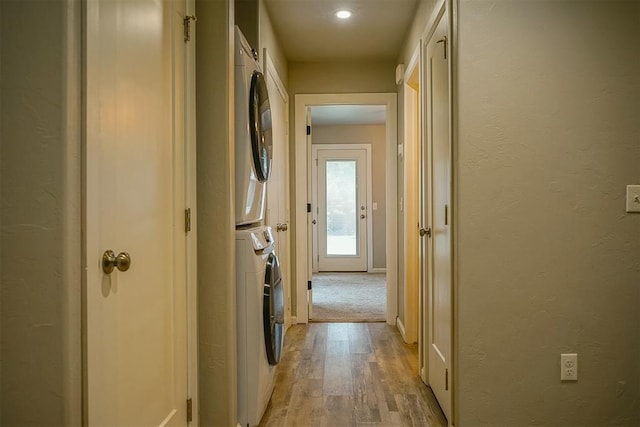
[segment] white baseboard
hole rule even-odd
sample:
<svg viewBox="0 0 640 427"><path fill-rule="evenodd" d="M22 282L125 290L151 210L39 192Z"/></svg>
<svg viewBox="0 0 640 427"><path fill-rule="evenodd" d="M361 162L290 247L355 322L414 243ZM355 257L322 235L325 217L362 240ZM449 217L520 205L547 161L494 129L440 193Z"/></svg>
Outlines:
<svg viewBox="0 0 640 427"><path fill-rule="evenodd" d="M396 324L399 331L405 343L407 342L406 331L404 326L400 318L398 316L396 319Z"/></svg>
<svg viewBox="0 0 640 427"><path fill-rule="evenodd" d="M386 273L386 268L372 268L372 269L367 272L371 273Z"/></svg>

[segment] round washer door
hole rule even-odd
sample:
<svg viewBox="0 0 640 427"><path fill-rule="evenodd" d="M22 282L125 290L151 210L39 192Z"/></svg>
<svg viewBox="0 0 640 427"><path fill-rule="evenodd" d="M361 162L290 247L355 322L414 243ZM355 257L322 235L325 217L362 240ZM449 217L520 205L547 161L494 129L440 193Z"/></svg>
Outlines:
<svg viewBox="0 0 640 427"><path fill-rule="evenodd" d="M271 112L266 82L262 73L258 71L254 71L251 78L249 105L250 133L254 166L258 180L265 183L269 178L272 158L272 127Z"/></svg>
<svg viewBox="0 0 640 427"><path fill-rule="evenodd" d="M273 251L268 258L266 266L263 301L263 322L265 346L268 360L270 365L274 365L278 364L281 358L283 345L284 323L284 291L279 262L277 257Z"/></svg>

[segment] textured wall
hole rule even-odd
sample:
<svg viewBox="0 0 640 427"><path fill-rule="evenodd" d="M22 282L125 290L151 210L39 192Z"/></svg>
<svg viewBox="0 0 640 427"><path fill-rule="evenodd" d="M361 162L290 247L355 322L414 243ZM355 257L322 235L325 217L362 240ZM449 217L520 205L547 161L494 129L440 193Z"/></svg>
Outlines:
<svg viewBox="0 0 640 427"><path fill-rule="evenodd" d="M282 82L286 88L288 85L288 63L280 45L277 34L276 34L271 21L268 10L265 5L264 0L260 0L260 10L259 14L260 22L260 50L266 48ZM263 64L262 57L263 52L260 52L261 58L261 64Z"/></svg>
<svg viewBox="0 0 640 427"><path fill-rule="evenodd" d="M198 345L200 426L235 426L237 421L236 406L236 329L235 274L235 226L233 210L234 143L232 76L233 70L233 3L227 0L197 2L198 30L196 49L197 125L197 149L198 265Z"/></svg>
<svg viewBox="0 0 640 427"><path fill-rule="evenodd" d="M457 425L640 425L640 214L625 214L625 185L640 182L640 3L629 1L520 2L461 0L459 6L458 125L456 191L458 275L457 292ZM579 382L559 382L559 353L579 353Z"/></svg>
<svg viewBox="0 0 640 427"><path fill-rule="evenodd" d="M80 3L60 1L1 1L0 6L0 302L0 425L79 425L81 418L81 374L80 311L81 300L80 203L80 92L79 65Z"/></svg>
<svg viewBox="0 0 640 427"><path fill-rule="evenodd" d="M408 64L410 60L414 50L420 41L422 35L433 16L434 11L439 9L444 2L444 0L419 0L414 20L410 28L408 29L403 46L399 54L398 63Z"/></svg>
<svg viewBox="0 0 640 427"><path fill-rule="evenodd" d="M386 170L386 131L384 125L359 126L314 126L312 134L312 144L339 144L343 143L356 144L370 144L372 148L372 202L377 202L377 210L371 212L373 220L372 228L373 234L373 253L372 257L373 263L373 268L386 268L386 190L385 175L379 172Z"/></svg>

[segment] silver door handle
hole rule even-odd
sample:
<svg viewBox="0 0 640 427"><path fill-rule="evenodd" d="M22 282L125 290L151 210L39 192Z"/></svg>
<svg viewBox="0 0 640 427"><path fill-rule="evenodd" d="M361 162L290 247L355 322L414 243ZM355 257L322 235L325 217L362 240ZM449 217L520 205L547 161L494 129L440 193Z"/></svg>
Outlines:
<svg viewBox="0 0 640 427"><path fill-rule="evenodd" d="M102 269L105 274L111 274L115 268L122 272L126 271L130 268L131 264L131 259L130 255L126 252L121 252L116 256L112 250L108 250L104 252L102 259Z"/></svg>

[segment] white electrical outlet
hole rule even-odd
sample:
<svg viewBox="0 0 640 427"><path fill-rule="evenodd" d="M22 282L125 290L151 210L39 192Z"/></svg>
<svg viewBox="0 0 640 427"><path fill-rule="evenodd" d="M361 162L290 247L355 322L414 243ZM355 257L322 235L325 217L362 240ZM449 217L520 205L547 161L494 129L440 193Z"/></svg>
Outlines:
<svg viewBox="0 0 640 427"><path fill-rule="evenodd" d="M578 381L578 356L576 352L571 354L561 354L561 381Z"/></svg>
<svg viewBox="0 0 640 427"><path fill-rule="evenodd" d="M627 185L626 198L626 212L630 213L633 212L640 212L640 185Z"/></svg>

